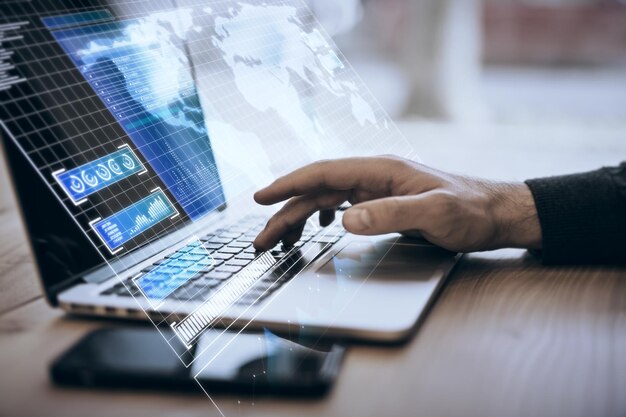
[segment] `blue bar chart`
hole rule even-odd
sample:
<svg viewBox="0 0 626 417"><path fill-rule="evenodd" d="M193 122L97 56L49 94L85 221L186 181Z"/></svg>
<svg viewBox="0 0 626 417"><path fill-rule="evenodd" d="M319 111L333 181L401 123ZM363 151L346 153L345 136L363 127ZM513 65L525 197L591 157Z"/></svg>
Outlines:
<svg viewBox="0 0 626 417"><path fill-rule="evenodd" d="M161 189L157 189L153 194L129 206L109 217L105 219L95 219L90 225L113 254L127 242L158 224L166 219L177 216L178 212Z"/></svg>

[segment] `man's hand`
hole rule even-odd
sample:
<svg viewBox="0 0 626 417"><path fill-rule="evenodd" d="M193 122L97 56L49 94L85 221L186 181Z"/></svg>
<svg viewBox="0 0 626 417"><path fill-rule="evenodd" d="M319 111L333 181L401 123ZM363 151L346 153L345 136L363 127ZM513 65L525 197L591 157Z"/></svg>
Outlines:
<svg viewBox="0 0 626 417"><path fill-rule="evenodd" d="M533 197L524 183L498 183L444 173L414 162L394 157L356 158L322 161L306 166L278 179L268 187L257 192L253 198L262 205L271 205L289 199L282 209L273 216L253 244L260 250L269 250L281 240L288 245L295 243L300 237L306 220L316 212L320 211L320 225L325 226L334 221L335 209L348 200L353 206L344 213L343 224L347 231L361 235L372 235L396 232L420 235L432 243L452 251L467 252L509 247L541 249L541 232Z"/></svg>

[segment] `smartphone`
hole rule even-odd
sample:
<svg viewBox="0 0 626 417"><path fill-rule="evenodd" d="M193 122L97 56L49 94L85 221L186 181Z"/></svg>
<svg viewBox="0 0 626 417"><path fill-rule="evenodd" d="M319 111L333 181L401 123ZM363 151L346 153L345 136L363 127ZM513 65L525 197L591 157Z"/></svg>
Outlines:
<svg viewBox="0 0 626 417"><path fill-rule="evenodd" d="M219 337L229 343L212 362L210 349L203 349L202 354L191 366L185 367L179 358L156 330L151 328L106 328L90 333L52 363L50 367L50 377L56 384L70 386L137 389L190 390L201 392L199 384L207 391L282 395L320 396L328 392L338 375L346 350L345 346L335 343L321 344L317 342L312 346L308 342L287 340L269 332L256 333L226 334L218 330L205 332L194 349L210 346L212 338ZM172 347L178 351L186 349L181 345ZM176 343L176 336L169 339Z"/></svg>

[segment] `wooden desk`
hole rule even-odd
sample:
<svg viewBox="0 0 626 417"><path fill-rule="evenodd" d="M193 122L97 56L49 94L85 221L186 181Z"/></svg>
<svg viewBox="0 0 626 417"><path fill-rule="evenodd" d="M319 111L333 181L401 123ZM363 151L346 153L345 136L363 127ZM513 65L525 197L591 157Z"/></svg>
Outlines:
<svg viewBox="0 0 626 417"><path fill-rule="evenodd" d="M571 267L547 268L521 250L505 250L467 256L458 267L415 337L402 347L352 346L334 391L321 401L303 401L219 395L214 398L226 416L324 415L329 416L626 416L626 269L606 267ZM0 312L0 410L0 416L211 416L219 414L204 395L140 393L62 389L51 386L47 376L47 364L87 331L113 322L71 319L48 307L37 294L33 271L11 209L0 215ZM583 138L573 129L525 132L505 127L473 129L446 126L410 124L403 127L428 162L445 169L498 178L520 178L586 169L605 164L613 164L626 154L623 132L608 130L590 132Z"/></svg>

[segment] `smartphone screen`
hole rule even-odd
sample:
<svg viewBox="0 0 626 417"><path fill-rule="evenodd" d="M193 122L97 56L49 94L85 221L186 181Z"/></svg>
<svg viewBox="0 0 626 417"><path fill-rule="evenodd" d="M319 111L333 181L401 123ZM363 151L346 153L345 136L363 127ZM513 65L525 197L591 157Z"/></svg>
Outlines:
<svg viewBox="0 0 626 417"><path fill-rule="evenodd" d="M287 340L269 332L236 334L215 330L206 332L194 347L196 359L189 367L185 366L156 330L142 327L138 328L101 329L89 334L57 359L50 367L51 377L55 383L74 386L143 389L190 390L202 391L198 384L208 392L223 391L316 396L327 392L337 377L345 351L345 347L335 344L324 344ZM177 344L178 338L170 337L170 343ZM172 346L178 351L186 348L182 346Z"/></svg>
<svg viewBox="0 0 626 417"><path fill-rule="evenodd" d="M196 361L191 365L192 375L205 390L218 389L226 384L238 385L240 389L251 388L258 392L288 393L301 392L322 392L328 389L337 376L345 348L336 344L320 343L319 341L301 340L297 342L280 337L270 332L245 334L227 333L217 337L222 332L212 331L204 334L196 347Z"/></svg>

